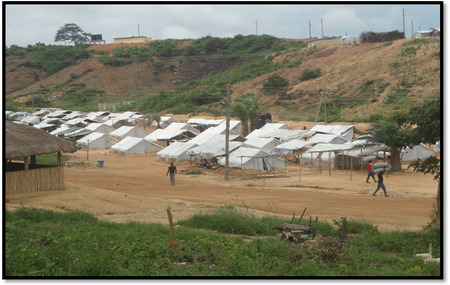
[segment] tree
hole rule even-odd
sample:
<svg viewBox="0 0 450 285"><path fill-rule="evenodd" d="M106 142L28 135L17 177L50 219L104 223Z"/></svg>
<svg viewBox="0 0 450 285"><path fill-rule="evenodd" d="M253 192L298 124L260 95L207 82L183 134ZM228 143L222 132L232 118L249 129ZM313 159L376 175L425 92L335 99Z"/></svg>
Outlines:
<svg viewBox="0 0 450 285"><path fill-rule="evenodd" d="M420 143L433 144L440 142L441 136L441 105L439 100L427 101L424 105L418 107L414 107L409 111L408 116L403 117L404 121L404 124L413 126L411 140L412 145L416 145ZM419 172L425 174L430 174L434 175L434 180L438 181L438 186L436 204L435 221L440 222L439 217L440 219L441 190L442 192L440 177L441 172L440 167L440 159L435 156L432 156L422 161L418 160L413 161L408 167L408 168L412 167L415 172Z"/></svg>
<svg viewBox="0 0 450 285"><path fill-rule="evenodd" d="M440 124L441 116L441 107L439 99L426 102L423 106L414 107L404 114L400 113L395 114L386 121L375 123L371 130L372 135L370 140L381 143L384 143L391 148L391 161L392 171L401 171L401 163L400 156L402 148L409 146L410 147L421 143L434 144L440 141L441 133L440 135L441 128ZM438 181L437 202L435 216L435 221L439 221L440 213L441 182L440 179L440 158L433 156L421 161L419 160L414 161L407 167L412 167L415 172L434 175L434 180Z"/></svg>
<svg viewBox="0 0 450 285"><path fill-rule="evenodd" d="M69 41L69 43L74 43L75 45L80 44L85 44L89 42L90 38L90 33L86 33L77 25L73 23L69 23L71 24L66 24L58 30L54 40L55 42L59 42L64 41L64 42Z"/></svg>
<svg viewBox="0 0 450 285"><path fill-rule="evenodd" d="M245 94L237 99L232 105L231 110L232 108L232 115L238 117L241 121L243 125L243 137L247 136L249 132L249 122L250 124L250 132L256 129L258 119L262 111L260 104L259 97L258 95L250 94Z"/></svg>
<svg viewBox="0 0 450 285"><path fill-rule="evenodd" d="M273 74L275 75L272 75L264 82L262 90L265 94L271 94L269 95L279 94L284 95L286 92L286 88L289 84L289 81L283 77L277 74Z"/></svg>
<svg viewBox="0 0 450 285"><path fill-rule="evenodd" d="M409 128L402 128L402 123L398 116L394 115L385 121L380 121L374 124L373 125L370 130L371 134L369 140L373 142L383 143L390 148L391 158L390 162L393 172L401 171L401 152L404 147L410 145L411 138L411 132Z"/></svg>

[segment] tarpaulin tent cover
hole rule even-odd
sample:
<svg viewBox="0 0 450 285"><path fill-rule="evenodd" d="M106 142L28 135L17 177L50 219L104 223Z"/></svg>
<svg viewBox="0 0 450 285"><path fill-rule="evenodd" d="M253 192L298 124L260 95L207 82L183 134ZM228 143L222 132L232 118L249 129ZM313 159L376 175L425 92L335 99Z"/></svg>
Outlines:
<svg viewBox="0 0 450 285"><path fill-rule="evenodd" d="M157 153L157 159L166 159L164 160L174 159L177 161L185 160L189 160L191 158L190 157L187 153L188 150L198 145L188 142L173 142L168 146Z"/></svg>
<svg viewBox="0 0 450 285"><path fill-rule="evenodd" d="M143 138L133 137L127 137L111 147L111 149L120 152L125 153L125 155L132 154L143 154L151 152L157 152L163 149L162 148L162 147L152 142L148 141Z"/></svg>
<svg viewBox="0 0 450 285"><path fill-rule="evenodd" d="M143 138L150 134L146 131L134 126L121 126L121 127L109 133L110 136L120 140L125 138L129 136Z"/></svg>
<svg viewBox="0 0 450 285"><path fill-rule="evenodd" d="M412 161L418 159L425 159L433 155L434 155L434 151L422 144L418 144L420 145L417 145L412 148L407 148L403 150L402 151L402 155L401 157L403 161Z"/></svg>
<svg viewBox="0 0 450 285"><path fill-rule="evenodd" d="M93 132L76 141L78 145L79 144L86 146L89 144L89 149L106 149L111 147L112 145L108 138L108 135L102 133L94 132Z"/></svg>
<svg viewBox="0 0 450 285"><path fill-rule="evenodd" d="M259 171L263 171L267 172L272 171L275 169L284 169L285 165L284 161L273 156L269 153L263 149L253 148L241 146L229 154L229 167L233 168L250 169L254 169ZM225 166L225 158L222 158L218 160L219 165Z"/></svg>
<svg viewBox="0 0 450 285"><path fill-rule="evenodd" d="M353 137L353 125L315 125L315 126L310 129L312 130L320 133L324 133L337 135L347 140L347 141L351 141Z"/></svg>

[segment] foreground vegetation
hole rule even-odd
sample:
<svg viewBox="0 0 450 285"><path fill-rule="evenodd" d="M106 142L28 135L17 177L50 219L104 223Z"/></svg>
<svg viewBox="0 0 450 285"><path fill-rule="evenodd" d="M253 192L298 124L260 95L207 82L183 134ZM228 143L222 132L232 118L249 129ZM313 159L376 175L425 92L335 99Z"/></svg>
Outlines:
<svg viewBox="0 0 450 285"><path fill-rule="evenodd" d="M91 214L65 209L65 213L22 207L5 213L4 277L12 278L46 276L79 276L84 277L101 276L105 277L122 276L153 277L173 276L184 277L234 277L239 276L266 277L270 276L285 277L338 277L342 276L359 277L386 277L399 276L407 278L418 277L438 278L442 275L439 263L426 263L414 254L428 251L428 244L433 243L434 257L440 257L440 230L432 228L419 232L399 232L379 233L377 228L366 223L347 221L344 217L334 222L334 227L326 223L319 223L316 230L320 235L339 237L340 242L332 246L319 249L294 246L288 242L279 240L279 234L270 227L287 222L275 217L258 218L249 212L238 211L233 207L224 207L211 214L201 214L179 222L175 229L177 248L169 248L169 228L160 224L142 224L133 222L122 224L100 221ZM243 234L254 237L249 241L231 234Z"/></svg>

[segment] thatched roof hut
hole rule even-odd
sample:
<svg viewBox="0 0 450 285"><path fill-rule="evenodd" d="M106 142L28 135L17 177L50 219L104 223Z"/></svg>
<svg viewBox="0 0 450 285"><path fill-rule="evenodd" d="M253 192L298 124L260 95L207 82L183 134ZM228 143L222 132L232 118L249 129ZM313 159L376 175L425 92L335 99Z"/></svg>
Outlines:
<svg viewBox="0 0 450 285"><path fill-rule="evenodd" d="M6 131L5 136L6 140L5 155L5 159L10 159L32 155L49 154L59 152L75 152L77 149L74 143L58 137L51 135L44 131L27 125L17 124L6 120Z"/></svg>
<svg viewBox="0 0 450 285"><path fill-rule="evenodd" d="M5 136L6 140L5 155L4 159L7 160L5 171L5 187L7 195L37 191L54 190L61 190L65 188L64 183L64 174L61 157L61 152L75 152L77 149L75 144L58 137L49 134L42 130L26 125L6 121L6 128ZM36 156L42 154L50 154L57 153L57 166L41 165L37 164ZM19 162L13 162L12 159L23 158L23 163ZM31 157L31 165L29 162L29 157Z"/></svg>

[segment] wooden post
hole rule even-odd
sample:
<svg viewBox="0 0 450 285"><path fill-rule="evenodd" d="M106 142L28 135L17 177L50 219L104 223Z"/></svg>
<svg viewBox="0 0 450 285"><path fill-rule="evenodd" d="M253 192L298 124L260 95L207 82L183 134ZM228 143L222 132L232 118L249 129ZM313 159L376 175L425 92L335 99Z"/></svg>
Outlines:
<svg viewBox="0 0 450 285"><path fill-rule="evenodd" d="M314 226L313 235L312 239L314 239L316 235L316 228L318 220L318 218L316 215L315 225Z"/></svg>
<svg viewBox="0 0 450 285"><path fill-rule="evenodd" d="M61 151L58 151L57 154L57 165L58 167L62 166L62 158Z"/></svg>
<svg viewBox="0 0 450 285"><path fill-rule="evenodd" d="M295 216L295 211L294 213L290 223L292 224L294 220Z"/></svg>
<svg viewBox="0 0 450 285"><path fill-rule="evenodd" d="M298 223L300 224L305 213L307 209L307 207L304 208L306 209L304 209L302 214L300 218Z"/></svg>
<svg viewBox="0 0 450 285"><path fill-rule="evenodd" d="M329 176L331 176L331 152L329 152Z"/></svg>
<svg viewBox="0 0 450 285"><path fill-rule="evenodd" d="M26 156L24 158L24 169L27 170L29 169L29 158L30 157Z"/></svg>
<svg viewBox="0 0 450 285"><path fill-rule="evenodd" d="M301 176L302 168L301 159L299 156L299 182L301 182Z"/></svg>
<svg viewBox="0 0 450 285"><path fill-rule="evenodd" d="M32 155L30 156L31 158L31 166L34 167L35 167L37 163L36 162L36 155Z"/></svg>
<svg viewBox="0 0 450 285"><path fill-rule="evenodd" d="M353 157L351 157L350 161L351 159L350 168L350 180L352 180L352 176L353 162Z"/></svg>
<svg viewBox="0 0 450 285"><path fill-rule="evenodd" d="M175 240L174 230L173 225L173 220L172 215L170 209L167 209L167 213L169 221L170 231L170 237L169 248L175 249L176 250L178 249L177 244Z"/></svg>

